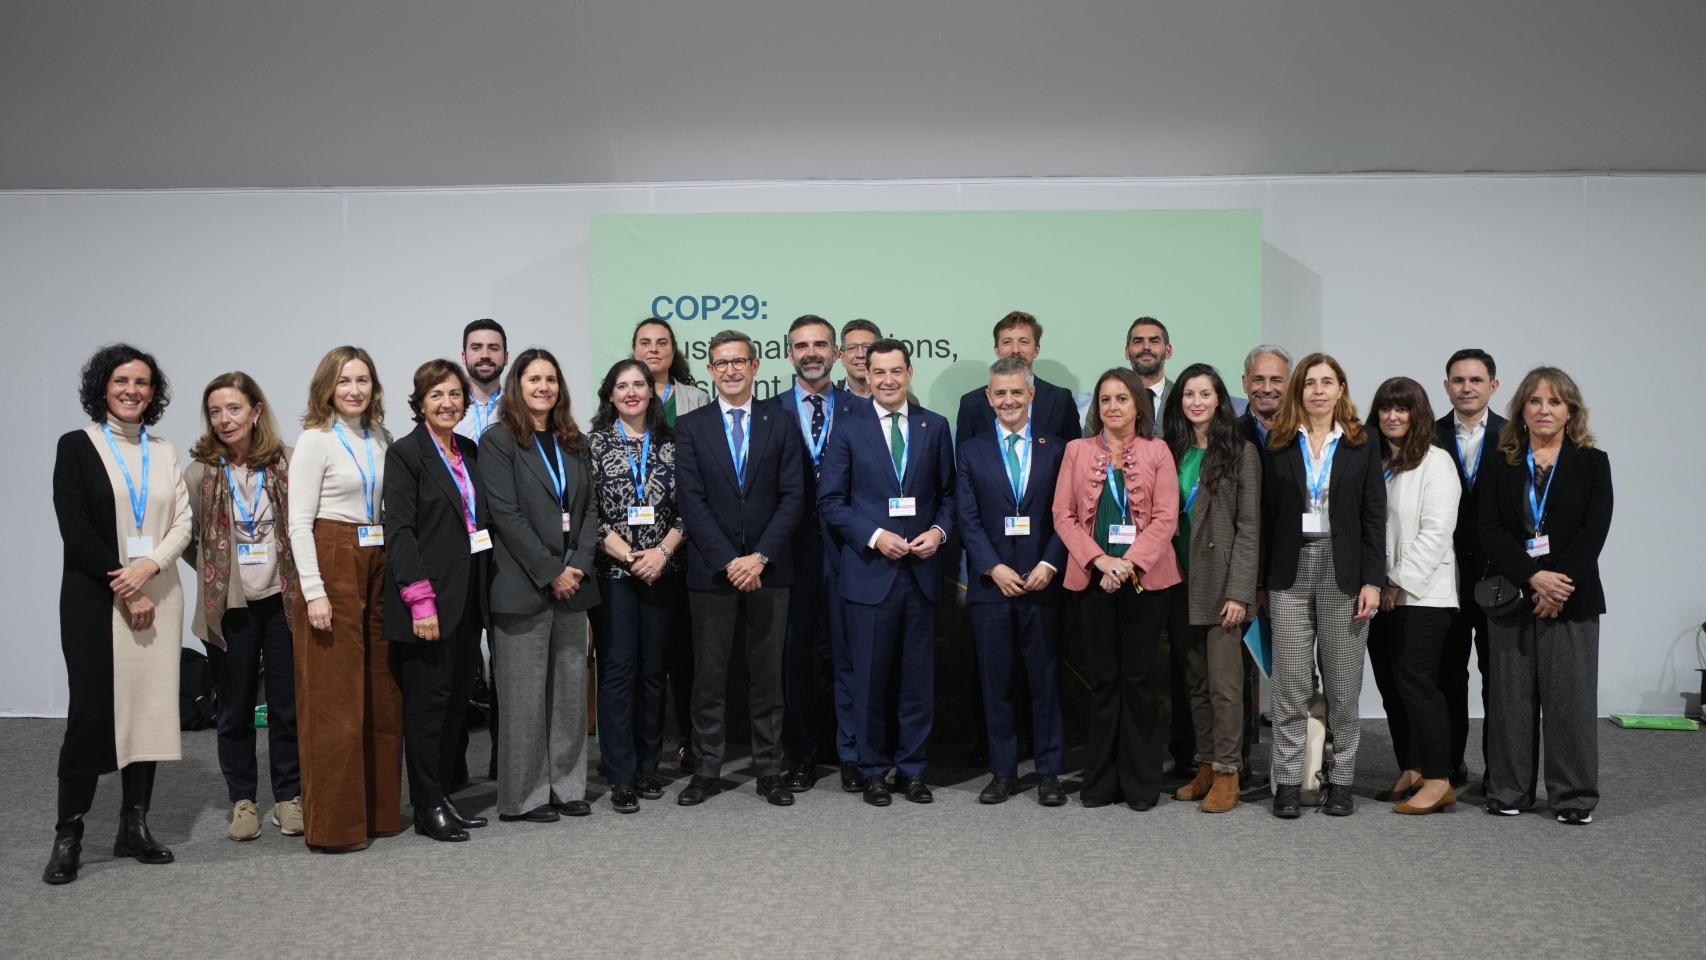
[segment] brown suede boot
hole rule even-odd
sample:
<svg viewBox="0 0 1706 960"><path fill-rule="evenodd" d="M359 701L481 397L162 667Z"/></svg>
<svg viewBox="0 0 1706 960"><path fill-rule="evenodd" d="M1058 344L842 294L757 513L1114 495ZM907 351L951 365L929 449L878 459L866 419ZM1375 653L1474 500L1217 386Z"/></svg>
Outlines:
<svg viewBox="0 0 1706 960"><path fill-rule="evenodd" d="M1239 776L1237 772L1214 772L1212 787L1201 801L1200 808L1203 813L1222 813L1230 811L1237 805L1239 796Z"/></svg>
<svg viewBox="0 0 1706 960"><path fill-rule="evenodd" d="M1208 792L1214 777L1211 763L1198 762L1196 775L1190 782L1178 788L1174 795L1174 799L1182 801L1201 800Z"/></svg>

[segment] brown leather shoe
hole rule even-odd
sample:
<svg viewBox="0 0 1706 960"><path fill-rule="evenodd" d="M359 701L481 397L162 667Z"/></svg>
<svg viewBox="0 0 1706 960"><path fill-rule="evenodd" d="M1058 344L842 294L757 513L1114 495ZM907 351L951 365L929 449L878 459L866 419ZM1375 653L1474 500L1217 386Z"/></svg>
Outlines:
<svg viewBox="0 0 1706 960"><path fill-rule="evenodd" d="M1396 813L1408 815L1425 815L1441 811L1454 812L1457 801L1457 796L1454 789L1448 786L1447 790L1436 803L1428 805L1416 805L1406 801L1398 804L1393 808Z"/></svg>
<svg viewBox="0 0 1706 960"><path fill-rule="evenodd" d="M1222 813L1230 811L1237 805L1239 796L1239 774L1235 772L1214 772L1212 786L1201 801L1200 810L1206 813Z"/></svg>
<svg viewBox="0 0 1706 960"><path fill-rule="evenodd" d="M1209 791L1215 776L1210 763L1199 762L1195 776L1190 782L1178 788L1174 794L1174 799L1182 801L1201 800Z"/></svg>

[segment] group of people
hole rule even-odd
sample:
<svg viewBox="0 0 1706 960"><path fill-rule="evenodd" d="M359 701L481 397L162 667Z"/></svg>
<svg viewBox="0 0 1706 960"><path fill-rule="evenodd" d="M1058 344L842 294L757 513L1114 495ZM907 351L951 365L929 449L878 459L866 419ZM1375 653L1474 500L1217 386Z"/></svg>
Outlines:
<svg viewBox="0 0 1706 960"><path fill-rule="evenodd" d="M991 775L978 800L993 805L1019 793L1020 728L1028 725L1039 804L1066 804L1059 664L1068 617L1083 637L1089 740L1079 801L1147 810L1159 801L1165 752L1158 701L1170 689L1177 797L1216 813L1234 808L1247 770L1256 683L1243 634L1258 619L1272 644L1272 813L1299 816L1308 708L1320 688L1334 749L1323 812L1351 815L1365 649L1374 661L1401 773L1384 797L1414 815L1450 808L1466 778L1468 657L1473 646L1484 681L1487 812L1512 815L1535 805L1543 709L1548 803L1561 823L1588 823L1598 798L1594 724L1599 617L1605 608L1596 565L1611 517L1610 473L1575 381L1552 366L1530 370L1499 417L1495 360L1474 348L1450 356L1444 386L1454 408L1436 422L1423 387L1401 376L1378 386L1364 425L1337 360L1262 344L1245 358L1241 412L1218 370L1199 362L1169 379L1170 333L1158 319L1141 317L1125 333L1126 364L1100 374L1085 404L1034 374L1043 324L1017 310L997 322L987 384L962 396L955 427L913 397L911 350L870 323L800 316L787 331L790 389L755 400L759 353L747 334L724 330L708 343L709 392L695 379L667 321L646 318L597 388L598 407L582 432L556 357L535 347L511 358L502 326L482 319L464 329L461 360L421 364L408 401L417 426L403 438L388 434L377 367L362 348L338 346L315 369L295 449L284 445L267 395L243 372L218 375L202 391L203 431L184 470L174 445L151 434L171 396L156 358L127 344L101 348L83 368L79 398L92 425L60 438L52 487L65 556L59 608L70 693L49 884L74 881L97 775L119 769L124 790L115 854L155 864L174 857L146 826L156 762L178 758L179 558L199 579L191 631L207 645L218 690L218 750L238 841L261 832L252 708L265 685L273 826L323 852L354 851L402 829L400 767L406 768L415 832L439 841L464 841L487 820L459 809L453 793L467 782L465 709L489 640L498 818L538 823L586 814L587 662L595 650L599 759L616 812L661 798L666 692L672 691L688 777L675 801L700 805L722 789L731 656L744 645L756 790L770 805L791 806L833 754L843 788L875 806L933 800L924 775L934 710L934 607L963 557ZM819 744L814 707L829 698L834 742ZM828 689L819 690L819 640L827 640Z"/></svg>

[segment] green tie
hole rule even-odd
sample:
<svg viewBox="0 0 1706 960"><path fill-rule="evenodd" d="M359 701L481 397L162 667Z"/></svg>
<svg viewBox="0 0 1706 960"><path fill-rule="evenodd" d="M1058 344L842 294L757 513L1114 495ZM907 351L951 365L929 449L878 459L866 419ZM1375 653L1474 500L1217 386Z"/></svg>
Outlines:
<svg viewBox="0 0 1706 960"><path fill-rule="evenodd" d="M891 421L890 440L891 456L898 481L903 480L904 464L906 453L906 441L901 431L900 424L900 414L892 411L889 415Z"/></svg>
<svg viewBox="0 0 1706 960"><path fill-rule="evenodd" d="M1022 437L1016 434L1009 434L1006 439L1007 447L1005 457L1011 485L1015 495L1016 502L1022 490L1022 470L1016 448Z"/></svg>

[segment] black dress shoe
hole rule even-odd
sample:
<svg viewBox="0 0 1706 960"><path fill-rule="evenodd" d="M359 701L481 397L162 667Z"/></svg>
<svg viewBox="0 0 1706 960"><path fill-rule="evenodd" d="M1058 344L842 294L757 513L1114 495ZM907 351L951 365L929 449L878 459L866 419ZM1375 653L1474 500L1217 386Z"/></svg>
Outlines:
<svg viewBox="0 0 1706 960"><path fill-rule="evenodd" d="M1450 785L1455 788L1465 786L1470 781L1469 772L1466 764L1461 764L1450 773L1448 780Z"/></svg>
<svg viewBox="0 0 1706 960"><path fill-rule="evenodd" d="M56 824L56 835L49 862L44 870L42 877L45 882L51 885L61 885L76 881L80 866L81 841L85 830L81 814Z"/></svg>
<svg viewBox="0 0 1706 960"><path fill-rule="evenodd" d="M921 776L902 777L897 774L896 791L902 793L906 800L913 803L922 804L928 804L933 802L933 795Z"/></svg>
<svg viewBox="0 0 1706 960"><path fill-rule="evenodd" d="M780 776L772 776L758 777L756 784L756 792L770 804L776 806L790 806L795 802L793 792Z"/></svg>
<svg viewBox="0 0 1706 960"><path fill-rule="evenodd" d="M678 795L678 805L685 806L692 806L700 804L720 791L720 786L717 780L699 775L694 775Z"/></svg>
<svg viewBox="0 0 1706 960"><path fill-rule="evenodd" d="M885 807L890 805L892 801L891 793L882 776L865 777L863 792L863 800L868 804L879 807Z"/></svg>
<svg viewBox="0 0 1706 960"><path fill-rule="evenodd" d="M518 822L523 821L535 823L550 823L557 822L560 818L558 811L553 805L546 803L520 814L499 814L499 820L505 822Z"/></svg>
<svg viewBox="0 0 1706 960"><path fill-rule="evenodd" d="M1005 802L1015 793L1019 791L1019 785L1016 778L996 775L989 782L979 795L978 799L981 804L997 804Z"/></svg>
<svg viewBox="0 0 1706 960"><path fill-rule="evenodd" d="M1328 790L1328 796L1323 807L1323 813L1332 816L1351 816L1354 812L1354 801L1350 784L1343 784L1331 783Z"/></svg>
<svg viewBox="0 0 1706 960"><path fill-rule="evenodd" d="M444 805L454 821L463 829L473 829L485 827L489 822L487 818L479 816L470 816L462 812L451 797L447 795L444 799Z"/></svg>
<svg viewBox="0 0 1706 960"><path fill-rule="evenodd" d="M1272 803L1272 812L1275 817L1285 819L1295 819L1301 816L1301 804L1300 799L1301 789L1300 785L1280 785L1276 784L1274 788L1274 795Z"/></svg>
<svg viewBox="0 0 1706 960"><path fill-rule="evenodd" d="M618 813L627 814L637 812L640 807L639 800L640 798L632 784L620 783L612 787L610 797L613 809Z"/></svg>
<svg viewBox="0 0 1706 960"><path fill-rule="evenodd" d="M1040 775L1037 787L1037 802L1041 805L1047 807L1057 807L1065 805L1067 801L1067 797L1057 775Z"/></svg>
<svg viewBox="0 0 1706 960"><path fill-rule="evenodd" d="M416 809L414 813L414 832L439 842L460 842L470 840L469 835L456 821L444 803L440 803L432 806Z"/></svg>
<svg viewBox="0 0 1706 960"><path fill-rule="evenodd" d="M1091 794L1081 791L1080 798L1081 805L1085 808L1098 808L1107 806L1113 803L1111 799Z"/></svg>
<svg viewBox="0 0 1706 960"><path fill-rule="evenodd" d="M642 775L633 787L639 798L649 800L662 799L665 785L663 779L654 772Z"/></svg>
<svg viewBox="0 0 1706 960"><path fill-rule="evenodd" d="M1156 805L1158 798L1138 798L1127 801L1127 804L1130 809L1137 812L1146 812L1152 809Z"/></svg>
<svg viewBox="0 0 1706 960"><path fill-rule="evenodd" d="M800 761L790 767L783 778L787 788L794 793L808 792L814 787L818 777L816 764L812 762Z"/></svg>
<svg viewBox="0 0 1706 960"><path fill-rule="evenodd" d="M840 766L841 785L844 792L853 793L862 793L866 786L866 779L860 772L856 763L848 762L842 762Z"/></svg>
<svg viewBox="0 0 1706 960"><path fill-rule="evenodd" d="M591 815L591 804L583 799L555 803L554 806L563 816L580 817Z"/></svg>

